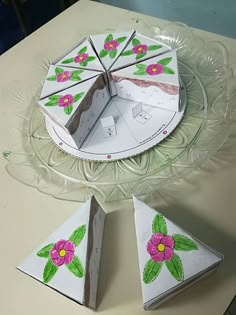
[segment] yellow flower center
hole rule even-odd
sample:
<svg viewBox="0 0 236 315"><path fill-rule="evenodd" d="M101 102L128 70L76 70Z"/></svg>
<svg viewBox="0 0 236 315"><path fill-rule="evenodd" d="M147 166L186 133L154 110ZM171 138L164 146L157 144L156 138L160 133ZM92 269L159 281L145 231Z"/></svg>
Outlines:
<svg viewBox="0 0 236 315"><path fill-rule="evenodd" d="M140 47L139 46L138 51L141 51L143 49Z"/></svg>
<svg viewBox="0 0 236 315"><path fill-rule="evenodd" d="M67 77L66 76L63 72L62 77L63 79Z"/></svg>
<svg viewBox="0 0 236 315"><path fill-rule="evenodd" d="M83 58L83 56L80 56L79 59L82 60Z"/></svg>
<svg viewBox="0 0 236 315"><path fill-rule="evenodd" d="M113 44L109 44L109 47L112 48L113 46Z"/></svg>
<svg viewBox="0 0 236 315"><path fill-rule="evenodd" d="M64 100L64 103L68 102L68 99L66 97Z"/></svg>
<svg viewBox="0 0 236 315"><path fill-rule="evenodd" d="M159 252L163 252L165 249L165 245L163 244L158 244L157 248Z"/></svg>
<svg viewBox="0 0 236 315"><path fill-rule="evenodd" d="M152 68L152 72L156 72L158 70L156 68Z"/></svg>
<svg viewBox="0 0 236 315"><path fill-rule="evenodd" d="M59 256L62 257L64 257L66 254L66 250L65 249L61 249L59 252Z"/></svg>

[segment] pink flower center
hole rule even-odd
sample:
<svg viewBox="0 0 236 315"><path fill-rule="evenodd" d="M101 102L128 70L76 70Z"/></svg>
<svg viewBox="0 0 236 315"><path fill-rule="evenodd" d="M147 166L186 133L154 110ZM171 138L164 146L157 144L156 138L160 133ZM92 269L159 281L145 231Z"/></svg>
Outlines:
<svg viewBox="0 0 236 315"><path fill-rule="evenodd" d="M109 50L111 51L116 49L119 45L119 43L115 40L111 40L107 42L104 44L104 49Z"/></svg>
<svg viewBox="0 0 236 315"><path fill-rule="evenodd" d="M165 251L165 245L160 243L160 244L157 245L157 249L160 253L161 252Z"/></svg>

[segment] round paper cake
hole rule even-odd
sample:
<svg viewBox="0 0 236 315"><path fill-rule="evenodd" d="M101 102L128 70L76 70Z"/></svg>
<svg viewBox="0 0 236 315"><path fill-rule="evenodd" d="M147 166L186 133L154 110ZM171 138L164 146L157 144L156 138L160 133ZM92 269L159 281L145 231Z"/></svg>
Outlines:
<svg viewBox="0 0 236 315"><path fill-rule="evenodd" d="M52 139L63 150L82 159L105 161L117 160L137 155L159 143L173 131L182 119L186 105L186 92L179 76L176 51L162 43L131 30L126 32L92 35L88 38L83 39L78 46L54 64L50 66L38 102L39 107L45 116L47 129Z"/></svg>

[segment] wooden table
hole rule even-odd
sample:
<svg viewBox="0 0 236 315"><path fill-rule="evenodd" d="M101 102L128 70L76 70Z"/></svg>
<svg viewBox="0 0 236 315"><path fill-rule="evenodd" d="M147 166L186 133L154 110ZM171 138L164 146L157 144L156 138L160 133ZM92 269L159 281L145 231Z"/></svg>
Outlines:
<svg viewBox="0 0 236 315"><path fill-rule="evenodd" d="M235 277L235 243L236 167L235 140L232 136L226 145L214 158L189 176L185 183L179 183L179 194L170 194L169 199L161 199L152 194L144 199L151 206L163 209L167 215L177 222L181 219L183 227L225 255L225 261L216 274L200 282L161 306L154 314L183 315L223 314L235 293L236 282ZM5 162L2 158L0 166L1 208L1 271L0 275L1 313L5 315L78 314L90 314L89 310L84 308L18 271L14 268L77 208L79 204L54 199L16 181L8 175L5 169ZM30 104L13 102L15 98L24 90L30 100L36 94L42 74L41 67L43 60L54 60L76 44L83 35L103 31L109 27L114 28L123 21L141 18L148 26L155 25L164 26L166 21L85 0L81 0L38 30L0 57L1 80L0 85L1 104L0 109L0 151L8 150L16 127L18 129L19 117L13 114L21 107L24 112ZM100 314L119 315L143 314L142 303L132 205L130 200L104 204L104 208L107 213L98 297L98 310ZM236 68L236 40L197 30L193 31L206 40L219 40L226 46L229 52L231 64Z"/></svg>

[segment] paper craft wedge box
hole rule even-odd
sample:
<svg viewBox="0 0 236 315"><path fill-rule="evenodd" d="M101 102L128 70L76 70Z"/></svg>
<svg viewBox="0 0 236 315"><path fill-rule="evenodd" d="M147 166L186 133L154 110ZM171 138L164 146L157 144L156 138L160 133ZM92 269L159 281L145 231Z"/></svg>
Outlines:
<svg viewBox="0 0 236 315"><path fill-rule="evenodd" d="M77 139L78 148L81 145L110 99L109 93L102 74L95 77L74 86L70 88L41 100L38 103L40 108L46 116L57 124L70 134L74 134L79 128L79 139Z"/></svg>
<svg viewBox="0 0 236 315"><path fill-rule="evenodd" d="M42 90L40 97L40 99L42 99L49 96L73 86L79 83L87 80L96 76L98 76L99 72L82 69L76 69L71 67L67 67L50 65L44 84Z"/></svg>
<svg viewBox="0 0 236 315"><path fill-rule="evenodd" d="M179 111L179 78L177 60L177 56L175 51L170 51L172 52L165 53L159 56L148 59L144 61L113 72L111 72L110 79L113 80L113 91L120 97L134 101L142 102L148 105L154 106L173 111Z"/></svg>
<svg viewBox="0 0 236 315"><path fill-rule="evenodd" d="M99 71L104 71L104 68L94 50L89 40L85 38L79 45L62 58L60 60L56 62L56 65L69 66L69 67L82 68Z"/></svg>
<svg viewBox="0 0 236 315"><path fill-rule="evenodd" d="M92 309L96 309L96 301L100 262L105 214L93 196L52 234L27 258L17 267L20 270L53 289L71 299L83 305Z"/></svg>
<svg viewBox="0 0 236 315"><path fill-rule="evenodd" d="M101 62L106 70L109 70L113 64L117 59L123 51L129 42L132 38L134 34L134 30L130 30L132 31L124 32L118 32L114 33L104 34L91 35L90 38L92 44L99 57Z"/></svg>
<svg viewBox="0 0 236 315"><path fill-rule="evenodd" d="M162 303L184 289L215 271L223 259L223 256L213 249L203 243L184 230L173 222L166 218L158 211L156 211L133 196L136 234L138 250L138 255L144 307L145 310L152 310L158 307Z"/></svg>

